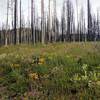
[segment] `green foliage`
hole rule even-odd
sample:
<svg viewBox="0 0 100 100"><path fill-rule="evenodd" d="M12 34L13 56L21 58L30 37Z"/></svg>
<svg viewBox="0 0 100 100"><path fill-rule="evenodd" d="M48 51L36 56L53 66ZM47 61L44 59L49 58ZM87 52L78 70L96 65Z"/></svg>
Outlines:
<svg viewBox="0 0 100 100"><path fill-rule="evenodd" d="M38 46L40 45L34 46L36 47L29 45L30 46L25 45L19 46L13 46L6 48L5 47L0 49L0 86L5 87L7 92L2 94L3 97L14 99L15 96L17 99L25 97L38 99L39 97L44 100L46 98L52 99L56 98L62 98L59 100L63 100L62 97L66 99L66 98L70 100L70 96L74 97L76 94L77 100L80 100L80 98L85 99L94 99L93 96L96 98L99 96L100 90L100 51L100 44L98 43L94 49L95 45L95 44L90 43L84 44L77 44L72 43L74 44L51 44L43 46ZM0 94L1 96L1 91ZM60 97L59 96L60 93Z"/></svg>

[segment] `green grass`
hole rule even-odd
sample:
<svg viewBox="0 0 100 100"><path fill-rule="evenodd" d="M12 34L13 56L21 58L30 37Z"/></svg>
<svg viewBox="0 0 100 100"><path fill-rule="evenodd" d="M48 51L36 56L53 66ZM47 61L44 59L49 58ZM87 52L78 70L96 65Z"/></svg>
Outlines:
<svg viewBox="0 0 100 100"><path fill-rule="evenodd" d="M36 44L35 46L31 45L25 45L27 44L13 46L13 45L5 47L1 47L0 50L0 98L1 100L12 99L18 100L20 99L37 100L74 100L72 99L78 100L82 99L83 100L92 100L96 99L96 100L100 99L100 95L99 97L100 91L100 42L90 42L86 43L56 43L44 45Z"/></svg>

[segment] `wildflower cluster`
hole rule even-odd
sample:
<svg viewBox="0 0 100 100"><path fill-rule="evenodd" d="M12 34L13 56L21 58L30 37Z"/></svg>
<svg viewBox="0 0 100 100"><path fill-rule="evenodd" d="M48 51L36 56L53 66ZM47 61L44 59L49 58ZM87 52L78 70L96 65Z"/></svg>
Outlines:
<svg viewBox="0 0 100 100"><path fill-rule="evenodd" d="M45 63L45 58L41 57L34 57L32 61L32 64L36 64L41 65Z"/></svg>
<svg viewBox="0 0 100 100"><path fill-rule="evenodd" d="M43 58L39 58L39 63L37 64L41 65L45 63L45 59Z"/></svg>
<svg viewBox="0 0 100 100"><path fill-rule="evenodd" d="M30 73L29 76L29 78L33 80L37 80L38 78L38 74L36 73Z"/></svg>

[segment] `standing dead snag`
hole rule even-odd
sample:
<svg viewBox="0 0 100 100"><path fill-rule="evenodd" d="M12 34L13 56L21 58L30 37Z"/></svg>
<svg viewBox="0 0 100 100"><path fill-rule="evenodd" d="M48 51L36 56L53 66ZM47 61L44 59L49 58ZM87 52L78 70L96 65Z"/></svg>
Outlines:
<svg viewBox="0 0 100 100"><path fill-rule="evenodd" d="M51 9L50 11L51 7L50 4L50 0L49 1L49 7L48 5L49 14L48 18L49 18L48 26L49 36L49 42L51 42L51 26L50 28L51 22L51 17L50 19L51 13L50 15Z"/></svg>
<svg viewBox="0 0 100 100"><path fill-rule="evenodd" d="M32 37L32 43L36 44L35 43L35 29L33 28L35 28L34 24L35 26L35 21L34 23L35 17L35 9L34 4L34 0L31 0L31 25Z"/></svg>
<svg viewBox="0 0 100 100"><path fill-rule="evenodd" d="M65 29L66 24L65 23L65 2L63 2L63 5L61 18L61 30L62 34L61 35L61 41L64 42Z"/></svg>
<svg viewBox="0 0 100 100"><path fill-rule="evenodd" d="M66 39L67 41L71 41L71 37L72 31L71 33L72 27L71 23L72 24L73 23L72 18L73 20L73 8L72 10L73 7L72 2L69 0L67 0L67 9L66 7L67 11L66 9L67 15L66 13L67 17L67 30Z"/></svg>
<svg viewBox="0 0 100 100"><path fill-rule="evenodd" d="M17 42L17 0L15 0L14 5L14 44L18 43Z"/></svg>
<svg viewBox="0 0 100 100"><path fill-rule="evenodd" d="M57 32L56 27L57 29L56 25L57 19L56 6L56 0L54 0L54 40L56 43L57 37Z"/></svg>
<svg viewBox="0 0 100 100"><path fill-rule="evenodd" d="M6 27L5 40L5 46L7 46L7 41L8 35L7 37L8 31L8 21L9 9L9 0L7 0L7 18L6 23Z"/></svg>
<svg viewBox="0 0 100 100"><path fill-rule="evenodd" d="M13 20L14 12L13 14L14 5L15 1L11 0L7 0L7 13L6 26L6 32L3 34L5 34L4 43L6 47L8 44L12 44L13 40L13 34L12 36L13 31L12 33L13 24ZM8 31L9 29L9 33Z"/></svg>
<svg viewBox="0 0 100 100"><path fill-rule="evenodd" d="M46 43L45 42L45 27L44 23L45 25L44 16L44 0L41 0L41 26L42 38L42 44Z"/></svg>
<svg viewBox="0 0 100 100"><path fill-rule="evenodd" d="M32 43L33 41L33 31L34 33L33 26L33 0L31 0L31 25L32 37Z"/></svg>
<svg viewBox="0 0 100 100"><path fill-rule="evenodd" d="M92 25L92 18L91 11L90 0L87 0L87 10L88 14L87 12L88 22L88 37L87 37L89 41L93 40Z"/></svg>
<svg viewBox="0 0 100 100"><path fill-rule="evenodd" d="M20 25L19 36L19 43L21 43L21 23L22 25L21 20L21 0L20 1Z"/></svg>

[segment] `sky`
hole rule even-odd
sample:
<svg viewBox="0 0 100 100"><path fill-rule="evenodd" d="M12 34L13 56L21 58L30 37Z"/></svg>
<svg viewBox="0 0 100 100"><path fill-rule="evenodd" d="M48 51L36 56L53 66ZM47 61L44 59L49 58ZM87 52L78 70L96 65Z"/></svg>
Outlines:
<svg viewBox="0 0 100 100"><path fill-rule="evenodd" d="M0 27L2 23L6 21L6 10L7 6L6 8L7 2L7 0L0 0ZM28 16L27 12L28 14L28 8L27 10L28 6L28 1L29 3L29 7L31 7L30 2L32 0L22 0L22 9L24 16L25 14L25 16L26 21ZM95 13L95 15L98 8L100 12L100 0L90 0L92 8L91 12L92 10L92 13ZM61 17L62 9L62 5L64 0L56 0L57 4L57 15L60 20ZM80 11L80 8L83 7L84 8L84 12L86 12L87 8L87 3L86 5L87 1L88 0L78 0L78 11ZM41 5L40 7L41 0L35 0L36 4L36 8L38 12L38 16L41 16L40 10L41 12ZM75 8L76 10L76 5L75 1L77 0L71 0L72 4L73 2L73 6L75 9L74 8L75 12L75 16L77 16L76 12ZM44 0L45 4L45 12L47 12L47 11L48 7L47 9L48 5L48 0ZM51 9L53 10L53 6L52 5L53 5L52 1L53 3L53 0L51 0Z"/></svg>

